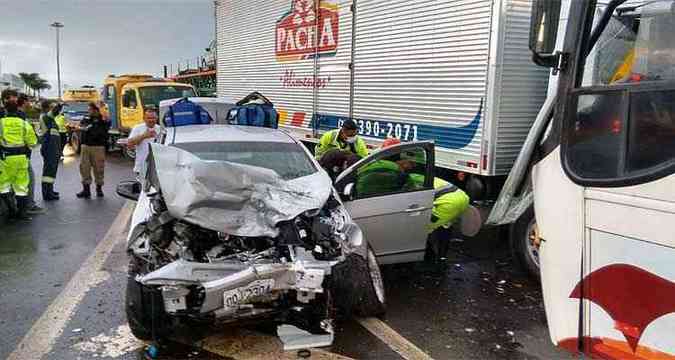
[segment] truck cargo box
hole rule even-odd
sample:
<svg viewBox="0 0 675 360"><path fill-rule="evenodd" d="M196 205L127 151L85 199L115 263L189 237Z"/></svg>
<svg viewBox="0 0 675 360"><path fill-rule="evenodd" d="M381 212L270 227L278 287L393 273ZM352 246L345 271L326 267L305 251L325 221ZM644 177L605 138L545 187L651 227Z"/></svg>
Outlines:
<svg viewBox="0 0 675 360"><path fill-rule="evenodd" d="M217 95L240 98L253 91L261 91L275 104L280 116L280 125L299 137L315 137L350 118L356 120L362 134L373 146L386 137L394 136L404 140L432 140L436 142L437 166L487 176L507 174L547 93L548 70L532 64L528 48L530 0L356 0L269 0L252 3L244 0L217 1Z"/></svg>

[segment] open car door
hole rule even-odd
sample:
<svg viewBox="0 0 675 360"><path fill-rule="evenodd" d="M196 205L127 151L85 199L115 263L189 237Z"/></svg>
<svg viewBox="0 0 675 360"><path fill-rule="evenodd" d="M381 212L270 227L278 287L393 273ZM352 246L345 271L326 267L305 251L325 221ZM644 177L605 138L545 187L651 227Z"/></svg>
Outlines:
<svg viewBox="0 0 675 360"><path fill-rule="evenodd" d="M433 182L434 174L434 144L430 140L401 144L378 151L355 164L343 172L336 180L335 186L341 195L347 209L354 220L362 229L368 242L372 247L380 264L384 264L419 261L424 259L428 232L427 228L430 222L434 196Z"/></svg>

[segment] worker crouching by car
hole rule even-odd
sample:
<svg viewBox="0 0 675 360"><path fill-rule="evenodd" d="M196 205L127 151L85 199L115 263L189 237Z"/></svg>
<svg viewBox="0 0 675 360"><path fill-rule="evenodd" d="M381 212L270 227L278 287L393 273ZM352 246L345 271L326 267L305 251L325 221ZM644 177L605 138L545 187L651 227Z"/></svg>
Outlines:
<svg viewBox="0 0 675 360"><path fill-rule="evenodd" d="M83 188L81 192L77 194L78 198L91 198L92 170L96 186L96 193L97 197L104 197L102 189L104 183L105 151L110 123L103 118L98 107L95 103L89 103L89 115L83 119L79 126L81 138L80 173L81 175Z"/></svg>
<svg viewBox="0 0 675 360"><path fill-rule="evenodd" d="M444 261L449 247L450 235L450 228L462 215L469 208L470 202L470 198L465 192L455 185L436 176L433 182L434 190L435 190L431 221L427 228L429 233L426 260L434 262ZM406 185L409 188L423 187L425 178L422 174L409 173L407 176ZM415 158L406 158L403 153L400 161L396 162L401 171L405 173L410 169L414 168ZM400 140L396 139L388 139L383 142L382 148L400 144Z"/></svg>

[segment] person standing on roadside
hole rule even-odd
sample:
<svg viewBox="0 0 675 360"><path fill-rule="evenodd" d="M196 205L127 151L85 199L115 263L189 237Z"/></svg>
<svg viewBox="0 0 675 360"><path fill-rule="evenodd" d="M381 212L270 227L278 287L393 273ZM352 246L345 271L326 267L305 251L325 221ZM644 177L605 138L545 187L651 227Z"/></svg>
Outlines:
<svg viewBox="0 0 675 360"><path fill-rule="evenodd" d="M26 154L28 159L29 185L27 199L27 208L26 213L32 215L45 213L45 209L37 205L34 198L35 190L35 177L31 162L32 150L28 149ZM19 116L30 124L30 120L26 117L31 106L27 95L22 93L18 98Z"/></svg>
<svg viewBox="0 0 675 360"><path fill-rule="evenodd" d="M66 122L65 115L61 112L53 119L55 120L60 137L61 144L60 149L60 156L61 158L65 155L63 155L63 151L68 139L68 131L66 126Z"/></svg>
<svg viewBox="0 0 675 360"><path fill-rule="evenodd" d="M59 194L54 191L54 184L56 177L59 162L61 154L61 138L55 118L60 114L62 106L56 103L51 105L49 101L45 100L42 105L43 110L50 109L40 117L41 151L43 158L43 168L41 181L42 185L42 192L43 200L48 201L59 200Z"/></svg>
<svg viewBox="0 0 675 360"><path fill-rule="evenodd" d="M0 159L2 171L0 175L0 198L8 208L10 218L25 220L31 220L27 213L28 207L27 197L29 188L29 175L28 171L29 163L27 152L37 144L37 138L32 126L19 116L18 99L18 93L13 90L5 89L1 96L6 112L0 120ZM12 192L16 200L16 207L12 196Z"/></svg>
<svg viewBox="0 0 675 360"><path fill-rule="evenodd" d="M77 198L91 198L91 192L90 188L92 181L91 173L93 172L96 185L96 197L104 197L102 189L104 182L105 154L110 123L103 119L100 110L94 102L89 104L89 114L81 121L79 128L81 135L81 140L80 171L83 188L81 192L77 193Z"/></svg>
<svg viewBox="0 0 675 360"><path fill-rule="evenodd" d="M146 109L144 112L144 123L137 125L131 130L127 144L131 148L136 150L135 163L133 171L136 177L139 181L145 177L145 164L149 151L150 143L157 141L160 133L160 126L157 125L158 119L157 111L154 109Z"/></svg>

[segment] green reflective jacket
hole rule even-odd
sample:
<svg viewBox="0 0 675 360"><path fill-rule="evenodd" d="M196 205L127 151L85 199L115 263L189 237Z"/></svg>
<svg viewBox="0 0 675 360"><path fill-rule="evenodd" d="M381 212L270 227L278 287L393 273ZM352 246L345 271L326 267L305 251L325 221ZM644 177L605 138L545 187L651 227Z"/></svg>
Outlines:
<svg viewBox="0 0 675 360"><path fill-rule="evenodd" d="M362 138L356 135L356 141L352 144L346 143L338 140L339 129L335 129L324 133L315 149L315 158L318 160L327 152L334 149L351 152L363 158L368 156L368 150L366 145Z"/></svg>
<svg viewBox="0 0 675 360"><path fill-rule="evenodd" d="M27 121L15 116L7 116L0 119L0 146L8 148L34 147L37 143L37 137L33 128Z"/></svg>

